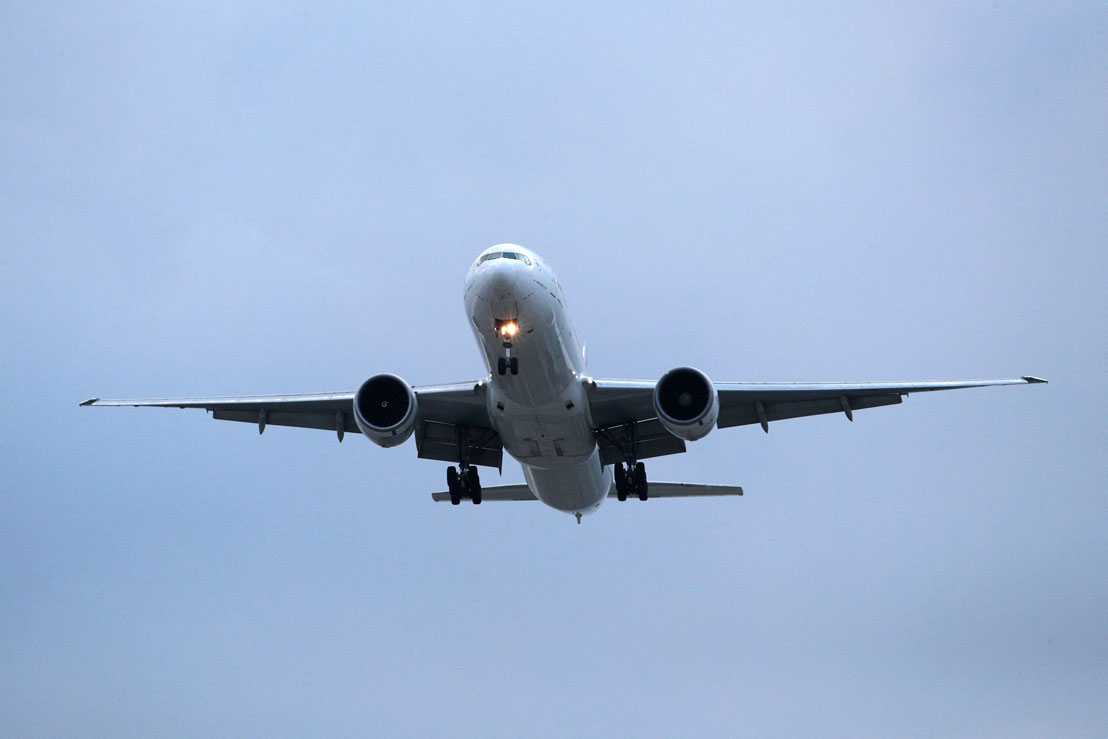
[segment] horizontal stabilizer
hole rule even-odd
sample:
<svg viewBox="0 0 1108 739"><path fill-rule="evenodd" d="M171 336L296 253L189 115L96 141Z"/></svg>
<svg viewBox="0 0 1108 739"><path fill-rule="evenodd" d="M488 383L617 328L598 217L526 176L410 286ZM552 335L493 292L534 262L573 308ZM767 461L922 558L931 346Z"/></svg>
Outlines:
<svg viewBox="0 0 1108 739"><path fill-rule="evenodd" d="M709 496L743 496L743 489L738 486L690 483L664 482L651 482L648 483L648 498L704 497ZM617 497L614 485L608 497Z"/></svg>
<svg viewBox="0 0 1108 739"><path fill-rule="evenodd" d="M481 486L481 496L483 501L532 501L537 500L525 483L515 485L489 486ZM449 492L439 492L431 494L434 502L449 502L451 497Z"/></svg>
<svg viewBox="0 0 1108 739"><path fill-rule="evenodd" d="M742 487L721 485L666 482L649 482L648 487L649 498L700 497L711 496L743 496ZM536 499L526 484L482 487L482 501L532 501ZM450 502L450 492L438 492L431 495L435 502ZM614 484L607 497L617 497Z"/></svg>

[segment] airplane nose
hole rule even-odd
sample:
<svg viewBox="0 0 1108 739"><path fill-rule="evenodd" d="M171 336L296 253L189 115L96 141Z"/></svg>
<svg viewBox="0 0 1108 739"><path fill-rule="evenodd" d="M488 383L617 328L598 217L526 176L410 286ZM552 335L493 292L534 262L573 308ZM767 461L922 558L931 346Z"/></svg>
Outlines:
<svg viewBox="0 0 1108 739"><path fill-rule="evenodd" d="M516 271L511 264L502 264L491 268L486 278L486 287L497 299L505 299L511 295L516 283Z"/></svg>

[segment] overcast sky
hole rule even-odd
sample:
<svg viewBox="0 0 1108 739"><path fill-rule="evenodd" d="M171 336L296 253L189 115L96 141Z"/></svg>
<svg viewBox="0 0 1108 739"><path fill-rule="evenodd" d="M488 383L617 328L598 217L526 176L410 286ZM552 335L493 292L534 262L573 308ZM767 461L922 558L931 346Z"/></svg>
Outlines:
<svg viewBox="0 0 1108 739"><path fill-rule="evenodd" d="M1108 730L1108 12L1098 3L799 4L747 4L239 3L5 3L0 6L0 589L0 734L9 735L898 735L1104 735ZM200 411L77 408L83 398L351 390L372 373L390 370L417 384L477 379L484 368L462 310L462 276L481 249L508 240L537 249L557 270L595 376L649 378L690 363L719 381L926 380L1042 375L1052 384L911 396L900 406L840 415L717 431L680 456L648 461L651 478L744 485L742 499L609 503L582 524L539 504L432 505L446 466L348 435L215 422ZM510 461L503 482L523 479Z"/></svg>

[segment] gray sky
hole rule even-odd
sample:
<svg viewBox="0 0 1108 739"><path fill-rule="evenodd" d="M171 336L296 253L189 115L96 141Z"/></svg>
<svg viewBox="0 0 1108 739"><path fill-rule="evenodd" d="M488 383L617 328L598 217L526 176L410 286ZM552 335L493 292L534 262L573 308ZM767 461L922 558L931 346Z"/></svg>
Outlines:
<svg viewBox="0 0 1108 739"><path fill-rule="evenodd" d="M1108 436L1106 430L1108 347L1108 12L1093 3L838 4L785 7L484 4L58 4L9 2L0 6L0 373L0 733L10 735L444 734L487 735L1103 735L1108 729ZM76 408L83 398L350 390L375 371L395 371L414 384L475 379L483 368L460 305L463 273L481 248L507 240L537 249L557 268L596 376L650 378L687 363L720 380L924 380L1040 374L1052 384L910 397L902 406L837 416L715 432L682 455L648 462L652 478L743 484L744 499L608 504L582 525L541 505L433 506L446 466L329 433L213 422L201 412Z"/></svg>

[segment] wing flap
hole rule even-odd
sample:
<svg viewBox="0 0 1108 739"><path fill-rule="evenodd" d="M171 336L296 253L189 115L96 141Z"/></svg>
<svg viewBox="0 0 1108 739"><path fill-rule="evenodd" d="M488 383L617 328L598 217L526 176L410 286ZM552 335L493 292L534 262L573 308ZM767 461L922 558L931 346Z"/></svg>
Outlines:
<svg viewBox="0 0 1108 739"><path fill-rule="evenodd" d="M266 410L265 411L265 424L272 425L337 431L337 413L276 410ZM228 420L258 424L261 410L217 409L211 412L215 420ZM359 434L360 432L350 413L346 412L343 417L343 431Z"/></svg>
<svg viewBox="0 0 1108 739"><path fill-rule="evenodd" d="M669 433L657 418L649 418L632 424L625 424L599 429L597 433L597 441L600 451L601 463L606 465L625 461L628 457L631 445L634 444L634 458L639 460L668 455L683 453L686 449L685 442Z"/></svg>
<svg viewBox="0 0 1108 739"><path fill-rule="evenodd" d="M462 441L467 451L467 459L469 463L476 465L501 468L503 459L502 441L494 430L484 427L463 425L430 420L424 420L417 427L416 440L419 458L450 462L460 462Z"/></svg>

